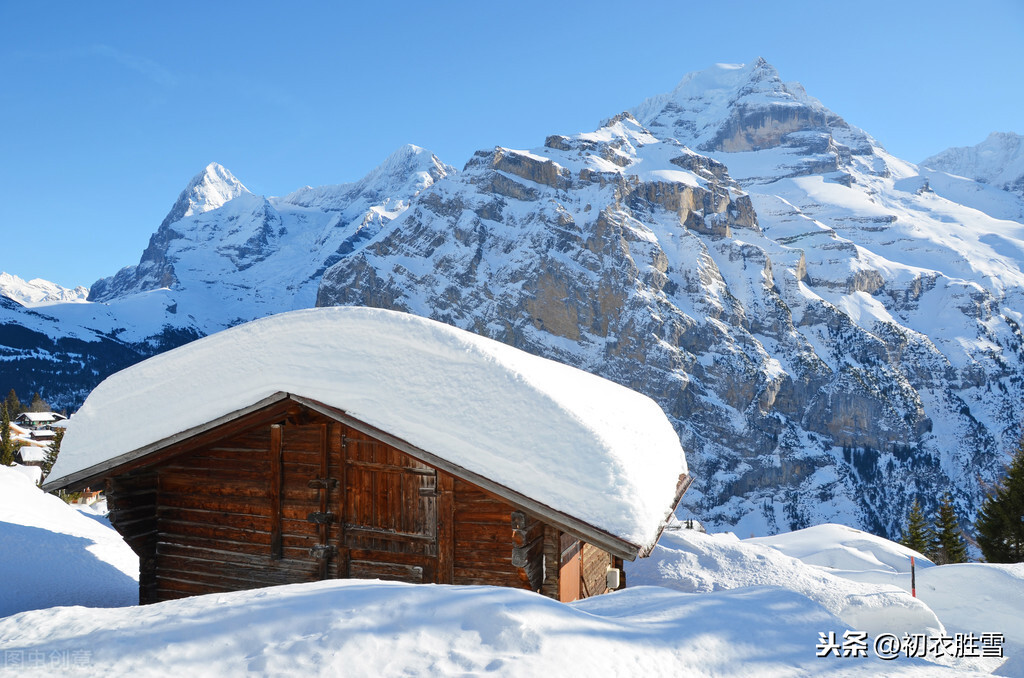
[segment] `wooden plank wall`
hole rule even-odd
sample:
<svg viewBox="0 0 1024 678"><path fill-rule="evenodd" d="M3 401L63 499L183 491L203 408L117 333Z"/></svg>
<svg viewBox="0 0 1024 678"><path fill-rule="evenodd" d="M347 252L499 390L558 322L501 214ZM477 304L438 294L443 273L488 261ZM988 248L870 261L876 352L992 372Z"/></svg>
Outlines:
<svg viewBox="0 0 1024 678"><path fill-rule="evenodd" d="M157 524L155 507L157 487L157 474L150 469L107 479L105 491L110 512L109 518L113 527L118 531L140 559L140 576L139 603L144 604L157 601L155 572L156 562Z"/></svg>
<svg viewBox="0 0 1024 678"><path fill-rule="evenodd" d="M588 543L583 543L582 548L581 577L582 581L581 588L581 598L590 597L608 592L606 576L608 568L614 564L613 556L599 548Z"/></svg>
<svg viewBox="0 0 1024 678"><path fill-rule="evenodd" d="M318 579L317 563L309 557L312 527L306 520L307 505L300 502L282 502L282 558L271 558L271 513L267 493L271 474L270 427L260 427L208 448L173 459L161 468L159 473L157 518L159 537L156 547L157 598L164 600L204 593L238 590ZM285 472L282 476L282 499L312 493L308 487L297 488L300 479ZM306 452L285 442L282 456L298 464Z"/></svg>
<svg viewBox="0 0 1024 678"><path fill-rule="evenodd" d="M543 524L534 518L524 515L520 527L513 527L512 516L515 508L472 484L454 477L454 553L453 584L483 584L537 590L543 583L539 576L543 569ZM526 561L523 567L513 565L514 548L523 545L531 546L525 552Z"/></svg>
<svg viewBox="0 0 1024 678"><path fill-rule="evenodd" d="M426 465L399 450L310 411L288 414L286 423L272 426L268 421L213 444L172 457L154 467L118 476L107 486L112 522L140 557L140 602L146 603L194 595L340 577L395 579L403 581L493 585L533 590L558 599L559 531L478 486ZM584 546L581 572L583 596L605 592L605 571L614 558L590 544ZM315 558L312 549L325 543L337 549L327 561ZM334 521L319 525L309 520L310 513L334 513ZM337 485L315 481L325 476L337 480Z"/></svg>

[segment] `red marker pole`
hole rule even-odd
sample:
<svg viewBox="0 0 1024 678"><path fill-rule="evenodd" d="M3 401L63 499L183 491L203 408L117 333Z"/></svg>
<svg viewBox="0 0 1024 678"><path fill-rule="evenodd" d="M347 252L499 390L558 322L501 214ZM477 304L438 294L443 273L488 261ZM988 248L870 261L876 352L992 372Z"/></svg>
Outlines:
<svg viewBox="0 0 1024 678"><path fill-rule="evenodd" d="M915 558L911 555L911 581L912 597L916 597L916 581L915 562Z"/></svg>

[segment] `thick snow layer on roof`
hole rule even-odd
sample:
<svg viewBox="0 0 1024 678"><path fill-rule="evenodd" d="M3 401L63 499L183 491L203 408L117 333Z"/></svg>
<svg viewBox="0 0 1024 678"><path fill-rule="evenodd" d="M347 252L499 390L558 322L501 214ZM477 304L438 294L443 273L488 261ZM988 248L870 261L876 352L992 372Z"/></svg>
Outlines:
<svg viewBox="0 0 1024 678"><path fill-rule="evenodd" d="M63 478L251 405L280 391L320 401L431 453L642 548L652 544L672 502L680 474L687 472L684 454L675 431L658 405L647 397L596 376L425 318L377 309L342 307L305 310L270 317L224 331L140 363L108 378L95 389L70 424L48 486L58 486ZM131 410L144 426L118 427L122 412Z"/></svg>

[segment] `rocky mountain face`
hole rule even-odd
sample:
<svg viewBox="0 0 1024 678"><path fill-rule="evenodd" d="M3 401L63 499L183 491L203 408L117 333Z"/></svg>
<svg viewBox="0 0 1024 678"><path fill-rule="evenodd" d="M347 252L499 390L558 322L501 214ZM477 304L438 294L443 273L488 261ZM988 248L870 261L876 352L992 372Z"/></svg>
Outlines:
<svg viewBox="0 0 1024 678"><path fill-rule="evenodd" d="M454 170L423 149L409 145L398 150L364 178L354 183L302 189L282 198L255 196L224 167L212 162L187 185L154 235L139 262L93 284L86 303L47 303L44 308L29 309L23 305L47 292L51 299L59 287L47 282L0 278L0 380L23 393L38 391L54 406L75 409L96 384L111 373L150 356L226 327L274 313L313 306L321 274L335 261L374 234L405 209L416 193Z"/></svg>
<svg viewBox="0 0 1024 678"><path fill-rule="evenodd" d="M500 148L476 153L460 174L423 192L409 210L360 250L343 258L323 275L316 303L384 306L427 315L600 374L653 396L675 421L698 479L685 500L686 508L716 526L757 533L796 528L826 520L855 524L885 535L897 535L909 502L916 494L927 506L948 490L968 517L981 498L977 479L997 476L1010 441L1020 433L1019 404L1024 386L1024 347L1020 327L1024 227L940 196L917 168L894 157L761 60L745 66L719 66L687 77L670 93L648 100L589 134L548 137L543 147L525 151ZM1019 212L1021 202L1007 195L986 198L1001 214Z"/></svg>
<svg viewBox="0 0 1024 678"><path fill-rule="evenodd" d="M280 199L254 195L225 168L213 162L190 182L150 241L138 265L123 269L114 276L97 281L91 288L89 301L106 302L167 287L175 294L177 312L185 324L204 334L265 315L312 306L321 276L327 268L402 212L415 194L454 171L426 150L410 145L398 150L357 183L301 189Z"/></svg>
<svg viewBox="0 0 1024 678"><path fill-rule="evenodd" d="M654 97L585 134L550 136L532 150L497 148L476 152L459 174L422 149L406 146L359 182L299 190L280 199L254 195L220 165L210 165L185 188L138 263L94 284L89 303L57 304L34 310L12 303L0 307L0 349L13 373L54 380L44 397L80 398L86 387L59 380L66 371L94 383L114 368L187 340L255 317L306 306L347 304L379 306L426 315L602 375L653 396L672 417L697 480L681 508L717 528L759 535L831 520L895 536L915 495L927 507L950 491L963 517L972 517L982 495L978 480L992 481L1021 429L1020 403L1024 394L1024 271L1024 200L1005 190L896 159L868 136L759 60L747 65L721 65L685 77L673 91Z"/></svg>
<svg viewBox="0 0 1024 678"><path fill-rule="evenodd" d="M1024 197L1024 136L1010 132L993 132L987 139L975 146L949 148L922 161L920 165L952 174L969 178Z"/></svg>

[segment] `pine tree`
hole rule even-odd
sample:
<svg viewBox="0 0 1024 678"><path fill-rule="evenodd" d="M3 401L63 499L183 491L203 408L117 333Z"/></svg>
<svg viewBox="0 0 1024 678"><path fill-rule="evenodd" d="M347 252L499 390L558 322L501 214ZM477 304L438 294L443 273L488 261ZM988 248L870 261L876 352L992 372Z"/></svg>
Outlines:
<svg viewBox="0 0 1024 678"><path fill-rule="evenodd" d="M55 436L48 448L46 456L41 466L44 480L48 476L52 468L58 457L60 451L60 447L65 431L64 429L55 429Z"/></svg>
<svg viewBox="0 0 1024 678"><path fill-rule="evenodd" d="M13 465L15 448L11 438L10 417L5 402L0 405L0 464L8 466Z"/></svg>
<svg viewBox="0 0 1024 678"><path fill-rule="evenodd" d="M932 543L929 555L937 564L946 564L967 562L967 554L966 543L963 536L951 497L947 493L941 501L939 507L939 512L934 525Z"/></svg>
<svg viewBox="0 0 1024 678"><path fill-rule="evenodd" d="M904 530L900 543L909 548L922 554L927 555L931 549L932 530L924 516L919 503L915 498L909 512L907 526Z"/></svg>
<svg viewBox="0 0 1024 678"><path fill-rule="evenodd" d="M1021 439L1008 468L1005 477L996 485L983 502L975 523L978 544L985 559L993 563L1011 563L1024 562L1024 439Z"/></svg>
<svg viewBox="0 0 1024 678"><path fill-rule="evenodd" d="M24 411L23 405L18 398L15 390L13 387L8 394L5 400L9 417L16 417Z"/></svg>
<svg viewBox="0 0 1024 678"><path fill-rule="evenodd" d="M47 412L51 410L50 405L44 400L42 398L38 392L33 395L28 411L33 412Z"/></svg>

